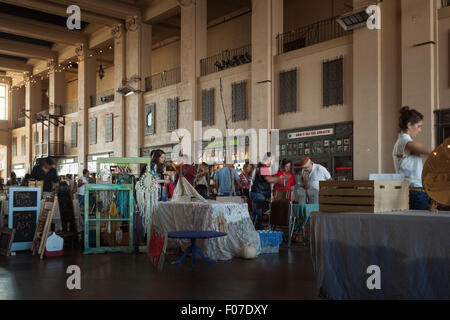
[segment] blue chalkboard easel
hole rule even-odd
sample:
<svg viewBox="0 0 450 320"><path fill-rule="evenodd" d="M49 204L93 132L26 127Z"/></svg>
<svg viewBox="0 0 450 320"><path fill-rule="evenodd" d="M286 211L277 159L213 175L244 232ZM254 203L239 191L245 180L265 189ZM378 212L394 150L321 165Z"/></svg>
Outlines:
<svg viewBox="0 0 450 320"><path fill-rule="evenodd" d="M41 187L13 187L9 189L9 211L8 224L9 228L12 228L16 229L15 236L12 244L11 251L29 250L31 248L35 231L37 225L40 212L41 202Z"/></svg>

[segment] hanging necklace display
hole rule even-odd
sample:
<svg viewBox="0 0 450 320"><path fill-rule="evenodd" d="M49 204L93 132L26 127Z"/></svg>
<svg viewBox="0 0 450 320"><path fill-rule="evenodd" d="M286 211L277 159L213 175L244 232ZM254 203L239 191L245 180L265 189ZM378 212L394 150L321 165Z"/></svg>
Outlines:
<svg viewBox="0 0 450 320"><path fill-rule="evenodd" d="M156 210L158 203L158 186L157 179L147 170L142 176L136 184L135 191L136 189L136 204L139 214L142 219L142 225L146 234L150 227L153 214Z"/></svg>

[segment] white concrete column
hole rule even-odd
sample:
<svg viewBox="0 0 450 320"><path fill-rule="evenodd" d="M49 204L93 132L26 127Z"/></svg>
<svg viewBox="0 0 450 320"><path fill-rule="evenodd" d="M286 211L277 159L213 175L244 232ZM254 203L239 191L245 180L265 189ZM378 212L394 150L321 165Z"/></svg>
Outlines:
<svg viewBox="0 0 450 320"><path fill-rule="evenodd" d="M25 88L20 88L18 89L12 89L10 95L10 105L11 107L9 111L10 126L13 127L14 125L14 120L23 116L19 114L21 110L25 109Z"/></svg>
<svg viewBox="0 0 450 320"><path fill-rule="evenodd" d="M196 55L195 62L196 71L195 73L196 77L200 77L200 63L201 59L206 58L207 54L207 0L199 0L195 2L195 57Z"/></svg>
<svg viewBox="0 0 450 320"><path fill-rule="evenodd" d="M401 21L400 17L401 7L401 1L385 1L379 4L382 11L381 47L382 61L381 71L382 81L382 102L381 113L382 117L381 150L382 173L391 173L395 172L392 155L392 151L397 138L399 129L398 122L399 110L402 104L402 78L401 55L402 50L401 45Z"/></svg>
<svg viewBox="0 0 450 320"><path fill-rule="evenodd" d="M49 113L53 115L61 112L61 107L65 101L65 86L66 88L65 72L56 72L54 66L50 66L49 87ZM57 129L54 125L50 125L50 141L64 141L64 136L60 137ZM51 148L55 147L51 144L49 144ZM53 152L54 150L50 150Z"/></svg>
<svg viewBox="0 0 450 320"><path fill-rule="evenodd" d="M284 31L284 1L280 1L276 0L272 2L272 22L271 20L272 28L272 54L274 57L277 53L277 36L278 34L282 34Z"/></svg>
<svg viewBox="0 0 450 320"><path fill-rule="evenodd" d="M84 44L76 49L78 57L78 120L78 153L77 153L79 165L79 173L81 174L83 169L87 167L87 156L89 152L89 125L88 112L90 105L90 96L95 95L96 91L96 61Z"/></svg>
<svg viewBox="0 0 450 320"><path fill-rule="evenodd" d="M143 136L143 93L145 90L145 78L151 75L152 36L152 26L141 22L139 17L135 17L126 21L126 79L130 80L134 77L139 77L140 80L128 83L134 88L138 89L143 92L125 97L126 104L125 119L125 137L126 141L125 148L125 155L128 157L138 157L142 146Z"/></svg>
<svg viewBox="0 0 450 320"><path fill-rule="evenodd" d="M201 108L201 99L199 96L197 81L200 76L200 60L206 57L207 53L207 0L199 0L194 2L190 6L181 6L181 75L182 87L179 108L179 119L184 119L180 122L191 134L191 154L194 155L194 122L199 114L199 108Z"/></svg>
<svg viewBox="0 0 450 320"><path fill-rule="evenodd" d="M432 0L401 0L402 60L402 104L407 105L421 112L424 116L424 124L422 133L416 139L431 148L435 147L435 138L434 117L433 112L437 107L438 102L436 88L437 75L436 66L436 22L437 14L436 1Z"/></svg>
<svg viewBox="0 0 450 320"><path fill-rule="evenodd" d="M251 84L250 117L252 128L259 129L268 129L268 132L274 128L274 93L273 82L274 78L273 69L273 57L276 53L276 34L283 32L283 1L273 0L254 0L252 3L252 21L251 25L252 41L252 62L251 71L252 75ZM270 151L271 141L270 135L267 140L267 150Z"/></svg>
<svg viewBox="0 0 450 320"><path fill-rule="evenodd" d="M354 151L354 179L368 179L370 173L378 173L382 171L381 162L381 106L382 102L381 91L381 30L372 30L365 27L354 30L353 36L353 82L354 86L353 91ZM360 0L354 0L354 7L361 7Z"/></svg>
<svg viewBox="0 0 450 320"><path fill-rule="evenodd" d="M271 74L272 76L270 85L271 89L271 117L270 121L272 129L281 129L279 128L275 128L275 117L276 119L275 111L276 99L279 99L275 88L277 87L274 81L277 81L278 77L275 73L274 63L273 57L277 56L277 35L284 33L284 1L272 0L271 21L271 26L272 56L270 59ZM275 136L270 135L270 136L267 142L271 144L267 146L269 152L271 150L270 146L274 146L279 148L279 133ZM280 154L278 149L277 159L279 159Z"/></svg>
<svg viewBox="0 0 450 320"><path fill-rule="evenodd" d="M25 87L25 111L27 116L25 122L27 135L26 140L27 146L26 155L27 163L25 163L25 168L27 172L31 172L31 170L33 163L34 146L32 145L33 125L35 121L35 117L36 113L40 109L42 101L41 90L41 83L38 79L34 84L28 77Z"/></svg>
<svg viewBox="0 0 450 320"><path fill-rule="evenodd" d="M111 31L114 39L114 84L115 96L114 101L115 105L119 106L120 113L116 115L117 117L114 125L120 133L119 136L114 138L114 156L121 157L125 156L126 129L125 118L125 98L116 91L122 86L122 81L126 78L125 57L126 42L123 32L123 25L121 24L113 27Z"/></svg>
<svg viewBox="0 0 450 320"><path fill-rule="evenodd" d="M25 89L22 88L18 90L12 86L12 79L10 79L9 86L9 110L8 108L9 126L10 128L14 128L14 120L18 118L20 110L25 107ZM6 168L2 177L5 179L5 184L8 176L10 176L12 159L12 145L11 147L12 138L9 130L9 132L5 132L3 140L7 149L5 162Z"/></svg>
<svg viewBox="0 0 450 320"><path fill-rule="evenodd" d="M207 51L207 0L199 0L194 2L190 5L181 7L181 82L190 82L200 75L200 60L206 57Z"/></svg>

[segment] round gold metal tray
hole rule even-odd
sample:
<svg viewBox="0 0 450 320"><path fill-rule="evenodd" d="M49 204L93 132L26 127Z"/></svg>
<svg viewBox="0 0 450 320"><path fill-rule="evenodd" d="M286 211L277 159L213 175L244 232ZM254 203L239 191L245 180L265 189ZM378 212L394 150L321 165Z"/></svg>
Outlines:
<svg viewBox="0 0 450 320"><path fill-rule="evenodd" d="M440 204L450 206L450 138L448 138L430 154L424 165L422 176L423 187L430 198Z"/></svg>

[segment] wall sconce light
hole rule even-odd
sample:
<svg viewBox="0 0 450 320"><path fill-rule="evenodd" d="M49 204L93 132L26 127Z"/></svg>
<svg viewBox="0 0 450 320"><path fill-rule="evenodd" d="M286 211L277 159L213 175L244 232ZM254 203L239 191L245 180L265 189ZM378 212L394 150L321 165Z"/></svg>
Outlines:
<svg viewBox="0 0 450 320"><path fill-rule="evenodd" d="M116 91L120 94L124 96L128 96L133 94L136 93L140 93L145 92L138 89L136 89L127 83L132 82L136 82L140 80L140 77L139 77L135 75L129 80L122 80L122 87L121 87Z"/></svg>
<svg viewBox="0 0 450 320"><path fill-rule="evenodd" d="M124 96L128 96L134 94L136 90L132 87L130 85L126 85L121 87L116 91L119 93Z"/></svg>
<svg viewBox="0 0 450 320"><path fill-rule="evenodd" d="M101 81L103 79L105 75L105 73L102 65L100 65L98 75Z"/></svg>

